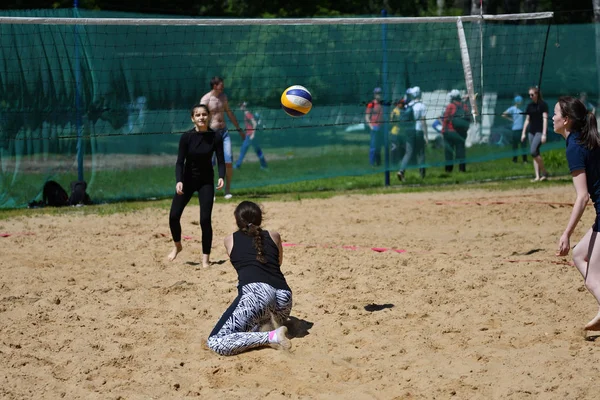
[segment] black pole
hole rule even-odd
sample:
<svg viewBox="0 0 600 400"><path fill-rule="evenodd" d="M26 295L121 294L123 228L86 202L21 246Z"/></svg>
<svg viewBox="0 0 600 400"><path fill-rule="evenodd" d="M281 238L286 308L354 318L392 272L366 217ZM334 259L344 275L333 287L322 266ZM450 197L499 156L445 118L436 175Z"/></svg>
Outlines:
<svg viewBox="0 0 600 400"><path fill-rule="evenodd" d="M74 65L75 71L75 83L76 81L75 96L76 119L75 123L77 134L77 154L78 176L79 181L84 181L83 162L83 147L82 134L83 136L81 101L81 86L79 46L79 42L78 25L74 25L74 38L75 60ZM78 0L74 0L74 13L76 18L78 15Z"/></svg>
<svg viewBox="0 0 600 400"><path fill-rule="evenodd" d="M384 177L385 186L390 186L390 180L389 139L388 126L387 121L389 117L389 111L388 106L389 102L387 76L388 65L387 64L386 26L385 22L382 26L382 51L383 55L382 64L382 88L383 122L384 150L384 164L385 168ZM387 12L384 8L381 13L383 18L387 17Z"/></svg>

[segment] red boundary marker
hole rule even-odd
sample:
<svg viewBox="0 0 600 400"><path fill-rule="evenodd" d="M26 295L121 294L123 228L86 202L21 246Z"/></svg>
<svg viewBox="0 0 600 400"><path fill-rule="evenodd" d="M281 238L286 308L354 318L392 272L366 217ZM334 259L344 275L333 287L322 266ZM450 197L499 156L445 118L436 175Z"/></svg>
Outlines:
<svg viewBox="0 0 600 400"><path fill-rule="evenodd" d="M31 236L36 234L33 232L17 232L15 233L0 233L0 237L4 237L17 236Z"/></svg>
<svg viewBox="0 0 600 400"><path fill-rule="evenodd" d="M320 246L312 245L308 245L292 243L284 242L282 244L283 247L299 247L303 246L308 247L313 247L336 248L340 248L348 250L371 250L377 252L385 252L390 251L398 253L404 253L407 251L403 249L397 249L381 247L365 247L350 245L318 245Z"/></svg>

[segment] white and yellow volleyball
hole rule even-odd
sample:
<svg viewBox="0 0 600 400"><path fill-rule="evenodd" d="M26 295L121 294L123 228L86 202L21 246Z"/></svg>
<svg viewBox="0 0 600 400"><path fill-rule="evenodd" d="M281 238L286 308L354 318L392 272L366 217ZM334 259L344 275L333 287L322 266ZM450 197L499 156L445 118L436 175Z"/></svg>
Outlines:
<svg viewBox="0 0 600 400"><path fill-rule="evenodd" d="M312 97L310 92L304 87L300 85L289 86L282 94L281 99L281 104L284 111L289 115L293 117L300 117L307 114L312 109Z"/></svg>

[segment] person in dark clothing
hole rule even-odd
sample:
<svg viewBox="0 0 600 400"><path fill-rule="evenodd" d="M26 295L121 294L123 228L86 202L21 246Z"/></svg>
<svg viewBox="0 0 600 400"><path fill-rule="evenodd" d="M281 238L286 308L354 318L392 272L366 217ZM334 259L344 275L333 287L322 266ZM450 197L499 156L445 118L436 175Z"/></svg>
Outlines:
<svg viewBox="0 0 600 400"><path fill-rule="evenodd" d="M530 153L533 159L535 177L531 182L537 182L546 180L548 176L548 172L545 168L540 152L540 148L542 144L546 143L547 139L548 109L548 105L543 101L542 94L538 87L529 87L529 96L531 100L525 111L526 117L522 131L521 140L523 143L526 139L526 134L529 128Z"/></svg>
<svg viewBox="0 0 600 400"><path fill-rule="evenodd" d="M453 171L453 163L458 162L459 172L466 172L466 141L468 134L468 127L470 120L465 119L472 114L466 102L464 103L459 89L454 89L449 92L450 103L447 105L442 118L442 134L444 138L445 171L449 173ZM461 122L463 122L461 130Z"/></svg>
<svg viewBox="0 0 600 400"><path fill-rule="evenodd" d="M173 198L169 218L169 224L175 247L168 256L169 260L174 260L182 249L180 220L184 210L194 193L198 192L200 208L200 223L202 234L202 261L203 267L208 267L213 235L211 222L215 191L214 174L212 163L213 153L217 156L219 178L216 189L221 189L224 184L225 168L222 136L209 128L210 111L206 105L198 104L191 109L191 119L195 127L183 134L180 139L176 168L176 193Z"/></svg>
<svg viewBox="0 0 600 400"><path fill-rule="evenodd" d="M249 201L243 201L236 207L234 214L238 230L224 240L225 247L238 276L238 295L222 316L210 334L207 343L209 348L221 355L234 355L253 348L268 346L286 350L291 348L291 343L286 336L287 328L284 324L290 315L292 304L292 293L281 270L281 264L283 260L283 250L280 235L274 231L262 230L262 209L256 204ZM265 326L272 330L265 332Z"/></svg>

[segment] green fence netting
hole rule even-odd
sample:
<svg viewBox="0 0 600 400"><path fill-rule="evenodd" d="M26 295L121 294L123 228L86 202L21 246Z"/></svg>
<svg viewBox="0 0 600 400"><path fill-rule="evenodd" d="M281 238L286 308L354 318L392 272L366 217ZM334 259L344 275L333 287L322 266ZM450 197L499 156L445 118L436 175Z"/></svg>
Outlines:
<svg viewBox="0 0 600 400"><path fill-rule="evenodd" d="M224 78L231 109L243 127L243 113L238 106L243 100L260 121L256 136L270 167L261 169L251 148L241 168L234 173L233 190L244 188L338 176L380 173L398 170L398 160L373 166L369 161L370 134L364 125L365 106L372 100L374 87L383 87L385 128L390 131L389 115L394 101L402 97L409 87L420 86L426 106L430 142L423 165L413 160L408 168L444 166L443 144L434 123L448 103L448 92L455 88L465 93L466 83L456 23L384 24L380 24L207 26L0 24L0 208L24 207L32 200L40 200L43 184L51 178L66 186L82 174L93 200L99 202L172 196L175 182L174 166L180 133L192 127L188 109L210 90L209 81L215 74ZM517 93L526 97L528 86L541 84L551 108L556 95L589 91L591 98L597 94L595 55L586 44L595 40L594 25L554 27L546 20L530 23L477 22L463 23L479 113L468 138L467 162L484 162L524 152L520 148L514 152L509 142L510 125L500 116ZM280 108L280 95L287 86L300 84L312 91L314 107L309 114L301 118L289 118ZM62 10L5 12L0 15L92 18L143 17L135 14ZM233 132L234 158L238 156L242 140ZM555 39L555 29L560 29L561 48ZM571 53L573 64L563 64ZM545 146L558 147L558 141Z"/></svg>

